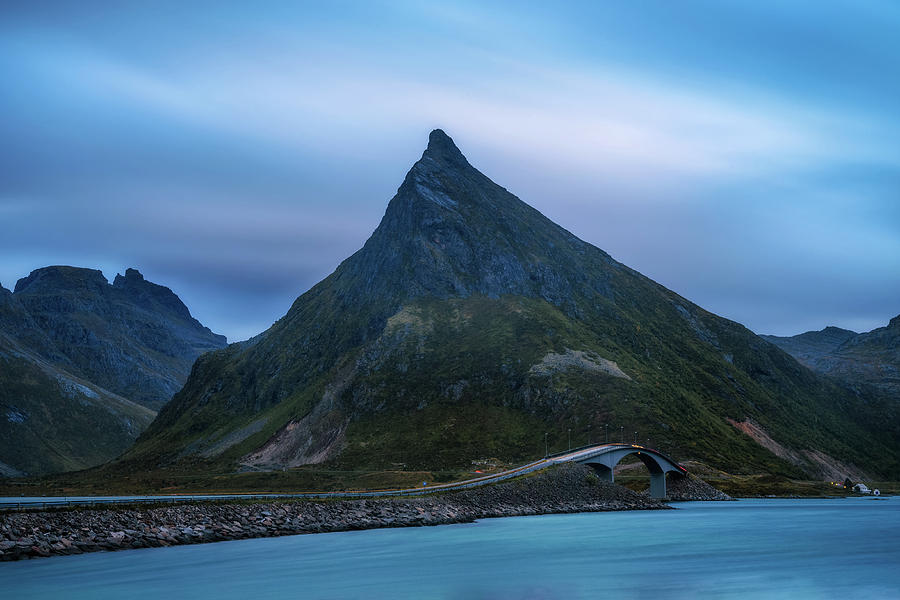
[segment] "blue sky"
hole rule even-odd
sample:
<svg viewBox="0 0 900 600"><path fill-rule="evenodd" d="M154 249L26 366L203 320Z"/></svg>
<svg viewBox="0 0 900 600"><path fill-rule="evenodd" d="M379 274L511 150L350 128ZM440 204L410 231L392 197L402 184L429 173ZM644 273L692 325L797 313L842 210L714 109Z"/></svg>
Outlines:
<svg viewBox="0 0 900 600"><path fill-rule="evenodd" d="M32 269L54 263L102 268L109 278L131 266L176 291L201 321L235 341L259 333L285 312L292 301L362 245L435 126L446 130L476 167L574 233L702 306L762 333L792 334L833 324L861 331L883 325L900 310L900 4L893 2L647 2L494 3L350 2L321 3L125 2L3 3L0 13L0 282L9 289Z"/></svg>

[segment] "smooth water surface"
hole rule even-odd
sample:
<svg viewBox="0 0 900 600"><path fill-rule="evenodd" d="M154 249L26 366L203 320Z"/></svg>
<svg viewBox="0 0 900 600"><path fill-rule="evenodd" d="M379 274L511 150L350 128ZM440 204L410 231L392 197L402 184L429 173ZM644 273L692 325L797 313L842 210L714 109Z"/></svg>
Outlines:
<svg viewBox="0 0 900 600"><path fill-rule="evenodd" d="M0 564L0 597L13 599L44 598L159 598L224 599L263 598L567 599L578 598L772 598L799 599L900 598L900 498L855 498L826 500L744 500L736 502L676 504L679 510L573 514L483 520L474 524L309 535L51 558Z"/></svg>

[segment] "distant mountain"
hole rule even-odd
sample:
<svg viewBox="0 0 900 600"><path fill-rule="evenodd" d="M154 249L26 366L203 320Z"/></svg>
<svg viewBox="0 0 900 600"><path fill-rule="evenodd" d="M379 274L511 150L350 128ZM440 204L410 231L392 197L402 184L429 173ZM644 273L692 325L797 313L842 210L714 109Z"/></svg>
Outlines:
<svg viewBox="0 0 900 600"><path fill-rule="evenodd" d="M0 286L0 475L30 474L79 469L99 464L120 455L151 422L159 408L182 386L195 359L204 352L225 346L225 337L214 334L193 319L184 304L167 288L145 281L139 272L130 268L110 285L100 271L70 267L49 267L37 270L17 283L14 294Z"/></svg>
<svg viewBox="0 0 900 600"><path fill-rule="evenodd" d="M370 239L328 277L298 298L286 315L258 337L200 357L187 382L128 453L108 468L113 471L271 469L321 463L336 469L381 468L460 468L487 456L520 462L551 451L600 439L634 439L729 470L833 477L851 473L900 474L900 447L892 433L872 428L856 396L810 371L744 327L703 310L566 231L473 168L446 134L435 130L421 159L412 167Z"/></svg>
<svg viewBox="0 0 900 600"><path fill-rule="evenodd" d="M814 369L818 360L830 353L858 334L850 330L830 326L820 331L810 331L790 337L783 337L768 335L759 336L775 344L793 356L804 365Z"/></svg>
<svg viewBox="0 0 900 600"><path fill-rule="evenodd" d="M851 385L868 384L887 394L895 400L900 401L900 315L891 319L887 326L860 334L847 330L832 327L788 337L765 335L761 337L775 344L818 373L835 377Z"/></svg>
<svg viewBox="0 0 900 600"><path fill-rule="evenodd" d="M170 289L145 280L137 270L127 269L124 276L118 274L111 285L99 270L54 266L36 270L17 282L13 296L28 314L33 324L11 330L13 336L28 336L26 329L37 328L52 344L48 347L43 343L35 349L45 358L113 392L155 410L165 404L182 386L199 354L226 346L226 337L213 333L192 317L188 309Z"/></svg>

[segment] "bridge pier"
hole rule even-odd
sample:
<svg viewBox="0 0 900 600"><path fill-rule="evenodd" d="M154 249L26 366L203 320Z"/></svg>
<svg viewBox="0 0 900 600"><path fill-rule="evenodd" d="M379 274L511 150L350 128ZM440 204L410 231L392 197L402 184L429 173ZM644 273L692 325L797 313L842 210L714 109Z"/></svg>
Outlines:
<svg viewBox="0 0 900 600"><path fill-rule="evenodd" d="M650 492L651 498L658 499L666 499L666 476L664 472L655 473L651 472L650 475Z"/></svg>
<svg viewBox="0 0 900 600"><path fill-rule="evenodd" d="M665 472L654 472L650 471L650 496L655 499L666 499L666 476ZM592 463L585 463L592 467L601 480L614 483L614 471L604 464L591 462Z"/></svg>

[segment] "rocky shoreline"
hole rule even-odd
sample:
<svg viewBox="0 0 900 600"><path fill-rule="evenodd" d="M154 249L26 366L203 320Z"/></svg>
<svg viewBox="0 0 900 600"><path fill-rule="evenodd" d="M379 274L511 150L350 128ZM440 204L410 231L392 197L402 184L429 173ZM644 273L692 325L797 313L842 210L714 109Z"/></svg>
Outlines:
<svg viewBox="0 0 900 600"><path fill-rule="evenodd" d="M724 501L733 500L733 498L699 478L689 474L687 476L673 479L667 483L667 499L671 501Z"/></svg>
<svg viewBox="0 0 900 600"><path fill-rule="evenodd" d="M600 480L587 466L567 464L533 476L476 489L425 497L340 501L296 501L245 504L239 503L204 503L148 508L22 512L0 514L0 560L4 561L99 551L110 551L264 537L391 527L405 527L465 523L484 518L560 513L661 509L671 508L664 503Z"/></svg>

